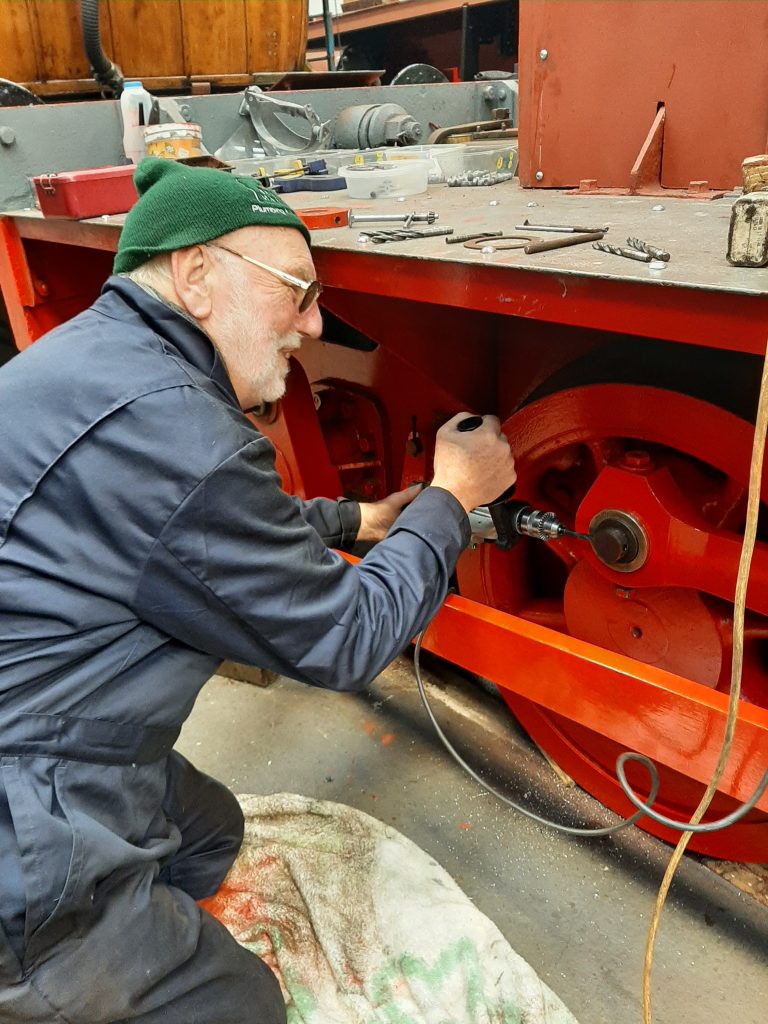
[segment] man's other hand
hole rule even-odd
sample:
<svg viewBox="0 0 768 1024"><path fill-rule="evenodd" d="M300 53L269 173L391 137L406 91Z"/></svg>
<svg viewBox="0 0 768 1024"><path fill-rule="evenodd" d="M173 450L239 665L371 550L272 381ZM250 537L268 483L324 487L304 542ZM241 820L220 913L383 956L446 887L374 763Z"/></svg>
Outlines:
<svg viewBox="0 0 768 1024"><path fill-rule="evenodd" d="M422 488L422 484L415 484L375 502L360 503L361 522L357 537L357 541L376 542L382 540L403 508L409 504L420 492Z"/></svg>
<svg viewBox="0 0 768 1024"><path fill-rule="evenodd" d="M450 491L468 512L475 507L492 502L515 483L516 477L513 458L506 436L501 433L499 420L493 415L483 416L481 424L476 429L464 432L458 430L458 424L472 415L467 412L457 414L437 431L432 485Z"/></svg>

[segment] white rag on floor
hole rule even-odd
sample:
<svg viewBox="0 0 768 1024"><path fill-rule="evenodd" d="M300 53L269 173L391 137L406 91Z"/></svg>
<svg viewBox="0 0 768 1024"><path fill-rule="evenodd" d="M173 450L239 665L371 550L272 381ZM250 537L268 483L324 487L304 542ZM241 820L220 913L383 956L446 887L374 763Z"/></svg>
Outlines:
<svg viewBox="0 0 768 1024"><path fill-rule="evenodd" d="M239 797L247 820L243 849L218 895L205 903L241 943L268 962L280 980L288 1008L288 1024L574 1024L576 1019L522 958L516 954L493 923L479 911L440 865L396 830L349 806L287 794Z"/></svg>

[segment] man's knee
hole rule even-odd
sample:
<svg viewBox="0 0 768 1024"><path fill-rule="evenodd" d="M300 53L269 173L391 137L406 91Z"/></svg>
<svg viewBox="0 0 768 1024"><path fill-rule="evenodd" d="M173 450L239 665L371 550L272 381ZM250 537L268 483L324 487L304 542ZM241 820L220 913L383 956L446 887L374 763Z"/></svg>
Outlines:
<svg viewBox="0 0 768 1024"><path fill-rule="evenodd" d="M243 813L236 798L223 784L200 772L180 755L173 755L169 767L169 780L164 809L169 818L174 821L181 833L181 844L179 850L161 869L161 880L182 889L197 900L214 894L234 861L242 843L244 831Z"/></svg>

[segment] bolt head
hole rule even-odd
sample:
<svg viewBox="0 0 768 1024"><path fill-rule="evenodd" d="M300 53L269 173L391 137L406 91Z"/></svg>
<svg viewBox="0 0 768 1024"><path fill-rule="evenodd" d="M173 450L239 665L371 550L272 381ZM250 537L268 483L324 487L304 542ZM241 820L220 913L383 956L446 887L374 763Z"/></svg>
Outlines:
<svg viewBox="0 0 768 1024"><path fill-rule="evenodd" d="M538 181L542 181L544 177L544 173L542 170L538 170L535 175L535 179Z"/></svg>
<svg viewBox="0 0 768 1024"><path fill-rule="evenodd" d="M646 451L638 449L625 452L622 458L622 464L624 468L635 470L649 470L653 468L653 463L650 454Z"/></svg>
<svg viewBox="0 0 768 1024"><path fill-rule="evenodd" d="M16 139L15 131L10 126L2 126L0 129L0 144L6 146L10 146L14 144Z"/></svg>
<svg viewBox="0 0 768 1024"><path fill-rule="evenodd" d="M544 48L542 48L539 52L539 56L540 60L544 61L547 60L549 53L548 55L548 50Z"/></svg>

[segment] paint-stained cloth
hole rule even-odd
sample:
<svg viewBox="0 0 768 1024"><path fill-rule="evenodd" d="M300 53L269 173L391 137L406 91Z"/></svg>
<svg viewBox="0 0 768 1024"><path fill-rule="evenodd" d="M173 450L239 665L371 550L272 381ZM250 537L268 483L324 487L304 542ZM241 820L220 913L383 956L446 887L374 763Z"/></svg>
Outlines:
<svg viewBox="0 0 768 1024"><path fill-rule="evenodd" d="M280 981L288 1009L288 1024L577 1024L574 1017L525 960L516 954L494 924L477 909L440 865L396 830L349 806L287 794L239 797L245 816L245 836L241 852L218 895L205 903L241 944L267 961Z"/></svg>

